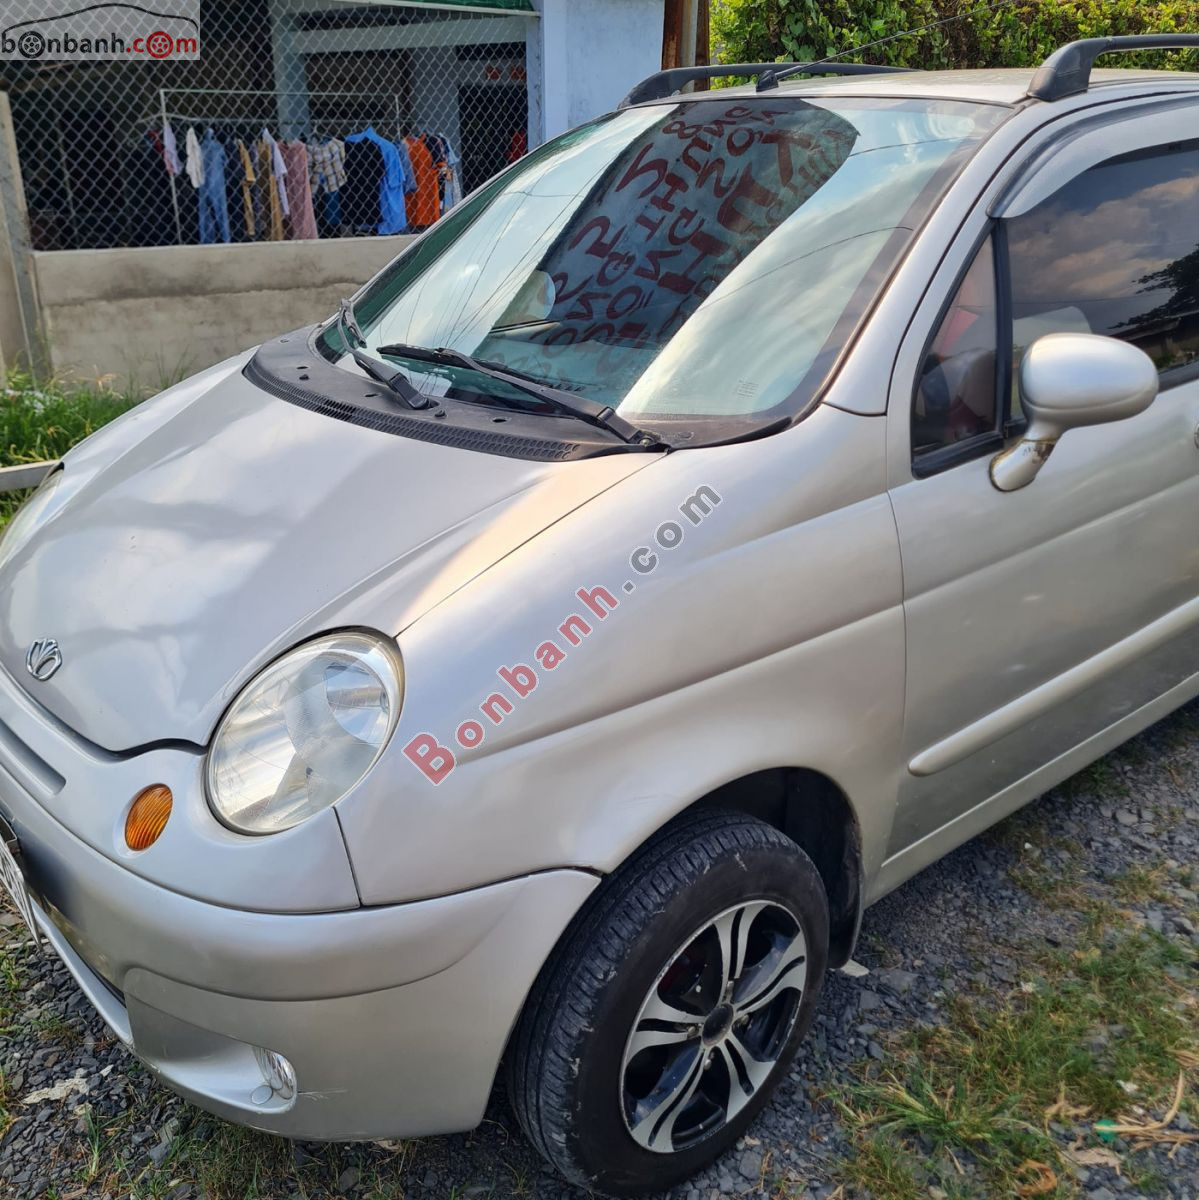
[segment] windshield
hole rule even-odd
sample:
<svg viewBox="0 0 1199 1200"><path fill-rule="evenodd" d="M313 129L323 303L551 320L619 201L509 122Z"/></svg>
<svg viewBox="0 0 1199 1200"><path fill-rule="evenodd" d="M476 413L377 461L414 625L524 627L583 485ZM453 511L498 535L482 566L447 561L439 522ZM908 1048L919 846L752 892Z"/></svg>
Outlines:
<svg viewBox="0 0 1199 1200"><path fill-rule="evenodd" d="M355 302L368 353L391 360L427 395L476 399L481 396L539 411L538 400L459 365L414 361L403 347L447 348L608 406L630 420L776 417L810 400L925 216L969 153L1007 115L1003 108L966 103L882 98L775 99L759 102L714 98L631 109L579 128L532 153L451 213L375 279ZM324 346L334 358L346 348L331 329Z"/></svg>

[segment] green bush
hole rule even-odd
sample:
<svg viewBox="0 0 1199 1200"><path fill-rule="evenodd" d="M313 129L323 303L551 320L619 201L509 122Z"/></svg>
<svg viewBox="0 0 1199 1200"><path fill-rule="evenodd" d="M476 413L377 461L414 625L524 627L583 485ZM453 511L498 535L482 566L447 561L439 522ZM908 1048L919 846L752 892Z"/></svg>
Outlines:
<svg viewBox="0 0 1199 1200"><path fill-rule="evenodd" d="M135 397L110 391L64 387L54 383L39 386L26 377L13 373L0 388L0 467L56 460L75 444L138 403ZM0 493L0 529L25 498L24 493Z"/></svg>
<svg viewBox="0 0 1199 1200"><path fill-rule="evenodd" d="M806 61L826 57L924 24L961 14L975 15L859 53L842 54L844 60L927 69L1035 66L1062 44L1082 37L1159 32L1199 32L1199 0L1039 0L986 11L968 0L921 0L905 5L892 0L716 0L713 11L713 41L720 62L789 60ZM1101 65L1168 67L1191 70L1199 67L1199 55L1184 53L1149 53L1108 58Z"/></svg>

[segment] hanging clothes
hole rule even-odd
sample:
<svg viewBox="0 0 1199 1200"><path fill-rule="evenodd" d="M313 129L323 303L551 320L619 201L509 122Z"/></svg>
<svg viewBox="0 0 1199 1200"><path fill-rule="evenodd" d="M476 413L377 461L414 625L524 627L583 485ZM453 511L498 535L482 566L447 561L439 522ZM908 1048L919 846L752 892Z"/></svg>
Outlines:
<svg viewBox="0 0 1199 1200"><path fill-rule="evenodd" d="M377 222L376 231L380 234L393 234L406 232L408 227L404 197L417 189L416 180L406 146L394 144L381 137L372 127L345 139L346 153L347 183L350 175L350 148L366 142L375 145L381 153L381 176L377 200ZM363 197L355 196L356 205L360 206L365 202ZM366 162L366 156L355 154Z"/></svg>
<svg viewBox="0 0 1199 1200"><path fill-rule="evenodd" d="M380 198L386 168L382 150L376 143L364 137L346 138L344 163L346 182L340 190L342 220L351 232L376 232L380 221Z"/></svg>
<svg viewBox="0 0 1199 1200"><path fill-rule="evenodd" d="M399 165L403 178L402 189L405 196L416 190L417 184L415 173L406 144L403 140L397 143L387 143L393 145L398 157Z"/></svg>
<svg viewBox="0 0 1199 1200"><path fill-rule="evenodd" d="M416 183L415 190L406 197L406 209L408 224L419 230L435 223L440 215L438 170L435 158L425 138L409 137L405 140L410 157Z"/></svg>
<svg viewBox="0 0 1199 1200"><path fill-rule="evenodd" d="M169 175L176 176L181 173L181 166L177 146L176 138L169 121L164 121L162 133L162 153L164 164Z"/></svg>
<svg viewBox="0 0 1199 1200"><path fill-rule="evenodd" d="M177 240L173 216L170 179L163 169L163 141L159 130L154 128L137 138L126 159L125 177L128 182L131 213L136 217L131 233L131 244L139 246L152 246L169 244Z"/></svg>
<svg viewBox="0 0 1199 1200"><path fill-rule="evenodd" d="M261 138L269 149L271 157L271 173L274 178L279 204L283 216L289 216L290 206L285 183L287 169L278 144L268 130L264 127L261 132Z"/></svg>
<svg viewBox="0 0 1199 1200"><path fill-rule="evenodd" d="M255 143L256 172L262 194L263 216L261 235L266 240L279 241L284 239L283 214L280 196L284 180L276 175L276 164L277 146L262 138Z"/></svg>
<svg viewBox="0 0 1199 1200"><path fill-rule="evenodd" d="M237 140L229 128L222 126L216 129L216 136L225 155L224 173L225 189L225 207L229 218L230 242L240 242L246 240L239 214L241 207L242 183L244 170L237 146Z"/></svg>
<svg viewBox="0 0 1199 1200"><path fill-rule="evenodd" d="M337 235L342 224L342 189L346 182L344 143L336 139L326 138L310 147L310 183L323 233L328 236Z"/></svg>
<svg viewBox="0 0 1199 1200"><path fill-rule="evenodd" d="M241 188L244 226L247 238L252 240L257 236L256 231L261 218L261 194L257 184L257 178L253 159L243 140L239 139L236 144L241 166Z"/></svg>
<svg viewBox="0 0 1199 1200"><path fill-rule="evenodd" d="M321 214L326 236L337 236L340 232L343 222L341 203L341 192L323 193L323 200Z"/></svg>
<svg viewBox="0 0 1199 1200"><path fill-rule="evenodd" d="M225 169L226 163L226 151L218 140L213 129L209 128L205 133L203 140L199 147L202 167L202 179L199 189L199 230L201 243L211 243L219 240L225 243L230 242L230 229L227 203ZM190 177L190 151L189 147L189 173ZM189 139L193 133L189 129Z"/></svg>
<svg viewBox="0 0 1199 1200"><path fill-rule="evenodd" d="M443 214L447 209L446 199L448 183L449 168L448 164L449 150L448 142L441 135L426 133L424 139L434 159L438 174L438 187L439 211Z"/></svg>
<svg viewBox="0 0 1199 1200"><path fill-rule="evenodd" d="M448 210L462 202L464 194L463 193L461 167L461 157L449 141L443 138L446 146L447 176L444 209Z"/></svg>
<svg viewBox="0 0 1199 1200"><path fill-rule="evenodd" d="M186 157L186 171L193 188L199 189L204 181L204 168L202 152L199 141L194 128L189 126L185 137Z"/></svg>
<svg viewBox="0 0 1199 1200"><path fill-rule="evenodd" d="M289 236L294 240L314 239L318 237L310 185L309 149L302 140L278 143L287 169L285 181L290 213L288 220Z"/></svg>
<svg viewBox="0 0 1199 1200"><path fill-rule="evenodd" d="M341 141L331 138L326 138L309 147L310 157L310 184L312 192L322 191L328 193L337 193L346 181L345 166L345 146Z"/></svg>

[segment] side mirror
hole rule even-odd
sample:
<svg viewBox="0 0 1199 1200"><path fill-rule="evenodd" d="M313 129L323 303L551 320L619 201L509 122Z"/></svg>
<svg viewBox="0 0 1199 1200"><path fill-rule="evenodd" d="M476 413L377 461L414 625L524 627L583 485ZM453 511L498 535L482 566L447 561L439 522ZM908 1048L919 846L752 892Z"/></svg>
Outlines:
<svg viewBox="0 0 1199 1200"><path fill-rule="evenodd" d="M1050 333L1039 338L1028 348L1021 362L1019 380L1022 405L1028 419L1027 431L1017 444L995 457L990 464L990 480L1000 491L1014 491L1030 483L1044 465L1061 436L1069 429L1125 419L1139 414L1151 404L1158 391L1158 371L1150 358L1140 349L1112 337L1081 333Z"/></svg>

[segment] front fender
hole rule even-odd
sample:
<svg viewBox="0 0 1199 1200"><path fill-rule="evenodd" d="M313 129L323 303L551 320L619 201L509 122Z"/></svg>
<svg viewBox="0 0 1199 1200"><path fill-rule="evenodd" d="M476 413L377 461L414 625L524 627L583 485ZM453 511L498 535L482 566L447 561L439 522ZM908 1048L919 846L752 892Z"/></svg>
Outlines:
<svg viewBox="0 0 1199 1200"><path fill-rule="evenodd" d="M550 528L403 632L400 641L406 669L405 709L395 739L366 783L338 812L364 904L428 897L532 871L571 866L607 873L676 813L731 778L783 764L809 767L835 779L856 806L867 878L881 860L894 810L904 680L902 592L894 522L884 488L883 422L825 408L791 431L761 442L672 455L655 471L639 473ZM719 499L702 514L686 502L704 487ZM552 667L547 642L563 653Z"/></svg>

